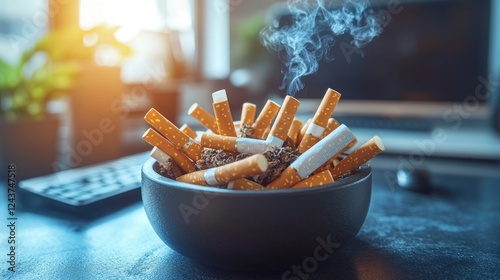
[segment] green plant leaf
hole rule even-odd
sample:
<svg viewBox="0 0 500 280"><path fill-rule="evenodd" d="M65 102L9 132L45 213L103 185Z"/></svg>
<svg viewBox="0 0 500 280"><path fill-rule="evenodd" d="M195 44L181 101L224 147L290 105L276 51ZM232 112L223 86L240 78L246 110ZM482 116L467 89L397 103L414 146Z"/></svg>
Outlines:
<svg viewBox="0 0 500 280"><path fill-rule="evenodd" d="M21 82L22 78L21 72L17 66L9 64L6 62L2 60L0 60L0 90L7 90L15 88Z"/></svg>
<svg viewBox="0 0 500 280"><path fill-rule="evenodd" d="M94 61L96 48L103 45L115 47L123 58L132 54L132 49L127 45L116 40L114 34L118 27L99 26L88 30L83 30L76 27L72 27L51 31L37 41L33 47L25 51L17 63L10 64L0 58L0 95L2 103L0 110L0 116L9 119L15 119L22 116L30 116L39 117L44 115L47 101L64 96L76 83L81 70L80 66L82 62L86 63ZM30 70L37 60L33 58L41 53L46 54L47 62L41 65L37 65L38 69ZM89 34L97 34L97 43L91 46L85 45L83 38Z"/></svg>
<svg viewBox="0 0 500 280"><path fill-rule="evenodd" d="M47 92L46 88L45 88L41 86L34 86L29 92L32 99L40 101L44 99L47 95L48 92Z"/></svg>
<svg viewBox="0 0 500 280"><path fill-rule="evenodd" d="M26 106L28 98L27 99L27 95L24 89L17 89L12 96L11 101L11 107L14 109L20 108L21 107Z"/></svg>
<svg viewBox="0 0 500 280"><path fill-rule="evenodd" d="M31 116L37 116L43 113L43 107L41 103L39 102L30 102L26 108L27 113Z"/></svg>

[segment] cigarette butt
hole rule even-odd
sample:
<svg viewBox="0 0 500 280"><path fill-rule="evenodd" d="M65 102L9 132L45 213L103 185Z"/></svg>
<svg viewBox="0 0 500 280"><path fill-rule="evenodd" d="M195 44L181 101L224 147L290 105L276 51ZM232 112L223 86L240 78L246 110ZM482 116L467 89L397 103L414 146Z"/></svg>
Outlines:
<svg viewBox="0 0 500 280"><path fill-rule="evenodd" d="M321 130L321 136L319 137L314 136L310 133L306 133L303 138L298 147L298 149L299 153L303 153L313 146L321 140L322 132ZM317 128L312 122L309 126L309 130L312 127L314 127L316 131L320 130L315 128Z"/></svg>
<svg viewBox="0 0 500 280"><path fill-rule="evenodd" d="M195 161L200 159L202 147L187 135L178 128L171 122L155 109L151 108L146 114L144 118L148 123L169 140L174 144L177 149L181 149L188 157Z"/></svg>
<svg viewBox="0 0 500 280"><path fill-rule="evenodd" d="M182 152L175 147L171 142L162 136L156 131L150 128L143 134L142 138L151 145L157 147L165 153L172 158L172 159L183 171L188 172L193 172L196 168L192 161Z"/></svg>
<svg viewBox="0 0 500 280"><path fill-rule="evenodd" d="M309 126L312 121L312 118L309 118L302 127L301 129L297 140L297 144L301 144L300 143L302 140Z"/></svg>
<svg viewBox="0 0 500 280"><path fill-rule="evenodd" d="M345 152L351 147L357 143L357 139L355 139L343 148L336 154L331 158L324 164L312 173L315 174L328 170L332 169L335 165L334 163L335 163L341 154Z"/></svg>
<svg viewBox="0 0 500 280"><path fill-rule="evenodd" d="M198 103L194 103L188 110L188 114L197 120L206 128L214 132L214 133L218 133L218 129L215 117L212 115L207 111L201 107Z"/></svg>
<svg viewBox="0 0 500 280"><path fill-rule="evenodd" d="M326 137L326 135L327 135L340 126L340 123L334 118L330 118L328 121L327 125L324 132L322 136L322 138Z"/></svg>
<svg viewBox="0 0 500 280"><path fill-rule="evenodd" d="M291 188L295 189L302 188L307 188L311 187L320 186L332 183L334 182L333 176L329 170L325 170L321 172L311 176L307 178L292 186Z"/></svg>
<svg viewBox="0 0 500 280"><path fill-rule="evenodd" d="M348 155L343 159L331 170L332 176L336 179L341 177L345 174L353 171L386 149L383 142L378 136L374 136L374 137L359 147L354 151Z"/></svg>
<svg viewBox="0 0 500 280"><path fill-rule="evenodd" d="M202 170L186 174L178 177L177 180L188 183L200 185L208 185L213 186L225 184L235 180L255 176L267 170L268 166L267 158L261 154L257 154L247 158L221 166L204 170Z"/></svg>
<svg viewBox="0 0 500 280"><path fill-rule="evenodd" d="M281 173L279 177L267 185L266 189L283 189L288 188L298 183L303 180L298 174L297 171L289 166Z"/></svg>
<svg viewBox="0 0 500 280"><path fill-rule="evenodd" d="M242 125L240 121L235 121L234 124L235 129L237 132L240 131ZM239 138L239 135L238 136Z"/></svg>
<svg viewBox="0 0 500 280"><path fill-rule="evenodd" d="M237 179L251 177L259 174L267 170L268 166L268 162L265 156L261 154L256 154L247 158L228 164L216 168L215 174L217 181L224 183L228 183Z"/></svg>
<svg viewBox="0 0 500 280"><path fill-rule="evenodd" d="M262 134L262 139L267 139L270 133L270 129L272 129L268 126L264 132L263 136Z"/></svg>
<svg viewBox="0 0 500 280"><path fill-rule="evenodd" d="M245 124L250 126L253 125L255 119L256 109L256 105L252 103L246 102L242 105L241 119L240 120L242 124Z"/></svg>
<svg viewBox="0 0 500 280"><path fill-rule="evenodd" d="M346 150L346 151L353 147L354 146L358 143L357 139L356 141L351 142L348 146Z"/></svg>
<svg viewBox="0 0 500 280"><path fill-rule="evenodd" d="M190 127L186 124L183 124L179 129L191 138L194 139L198 138L197 137L197 134L195 130Z"/></svg>
<svg viewBox="0 0 500 280"><path fill-rule="evenodd" d="M218 134L225 136L232 136L236 137L237 136L228 100L227 95L225 90L220 90L212 94L213 102L213 108L218 129Z"/></svg>
<svg viewBox="0 0 500 280"><path fill-rule="evenodd" d="M321 166L347 146L347 145L356 138L351 131L343 124L338 128L321 140L315 145L302 154L293 162L288 167L278 178L267 186L269 188L288 188L294 185L303 179L305 179ZM295 171L290 171L289 169L293 169Z"/></svg>
<svg viewBox="0 0 500 280"><path fill-rule="evenodd" d="M302 127L302 122L298 119L294 119L287 134L290 139L295 146L298 142L298 140L300 133L300 131Z"/></svg>
<svg viewBox="0 0 500 280"><path fill-rule="evenodd" d="M166 166L168 161L171 160L171 157L155 146L150 153L150 156L156 160L160 165L165 166Z"/></svg>
<svg viewBox="0 0 500 280"><path fill-rule="evenodd" d="M237 152L236 142L237 138L237 137L224 136L211 133L204 133L201 135L201 139L200 144L204 147L214 149L221 149L228 152Z"/></svg>
<svg viewBox="0 0 500 280"><path fill-rule="evenodd" d="M258 116L253 125L254 131L254 136L257 138L262 139L266 139L263 137L265 132L269 127L271 123L278 111L280 107L277 103L270 100L268 100L265 105L264 107Z"/></svg>
<svg viewBox="0 0 500 280"><path fill-rule="evenodd" d="M263 190L266 188L261 185L257 183L247 179L240 179L233 181L229 182L227 187L228 189L239 190Z"/></svg>
<svg viewBox="0 0 500 280"><path fill-rule="evenodd" d="M213 172L213 170L211 169L204 169L206 170L202 170L189 173L180 176L175 179L178 181L192 184L205 186L210 185L206 182L205 175L209 170Z"/></svg>
<svg viewBox="0 0 500 280"><path fill-rule="evenodd" d="M329 118L330 118L339 100L341 95L334 90L328 89L311 121L303 138L299 145L298 150L301 153L303 153L317 143L322 137L327 126Z"/></svg>
<svg viewBox="0 0 500 280"><path fill-rule="evenodd" d="M313 123L317 125L322 127L326 127L329 119L331 116L340 99L341 94L336 91L332 89L328 89L323 98L313 118Z"/></svg>
<svg viewBox="0 0 500 280"><path fill-rule="evenodd" d="M268 143L264 140L248 138L227 136L224 136L211 133L203 133L201 137L200 145L207 148L216 149L221 149L228 152L239 153L245 153L256 154L265 152L269 147Z"/></svg>
<svg viewBox="0 0 500 280"><path fill-rule="evenodd" d="M275 121L270 131L269 135L266 139L270 146L274 146L280 148L283 144L287 138L288 132L298 109L300 105L300 102L292 96L286 96L284 101L279 111Z"/></svg>
<svg viewBox="0 0 500 280"><path fill-rule="evenodd" d="M181 149L188 157L194 161L196 161L200 159L201 157L202 147L199 143L194 140L190 138L189 140Z"/></svg>

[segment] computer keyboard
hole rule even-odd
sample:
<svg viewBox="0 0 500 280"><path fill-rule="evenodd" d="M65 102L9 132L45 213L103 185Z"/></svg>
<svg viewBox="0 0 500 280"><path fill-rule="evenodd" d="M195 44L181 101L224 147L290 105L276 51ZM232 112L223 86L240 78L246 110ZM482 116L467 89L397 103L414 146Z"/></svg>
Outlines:
<svg viewBox="0 0 500 280"><path fill-rule="evenodd" d="M67 211L85 216L93 216L115 210L140 199L141 173L142 164L149 158L149 152L145 152L94 165L57 172L53 174L43 176L25 180L19 182L19 188L23 192L22 199L24 196L23 202L28 205L35 205L54 210Z"/></svg>

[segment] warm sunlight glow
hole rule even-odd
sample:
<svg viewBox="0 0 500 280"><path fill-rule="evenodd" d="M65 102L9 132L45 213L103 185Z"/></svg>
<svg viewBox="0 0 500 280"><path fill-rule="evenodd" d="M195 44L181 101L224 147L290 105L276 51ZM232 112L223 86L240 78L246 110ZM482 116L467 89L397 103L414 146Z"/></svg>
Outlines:
<svg viewBox="0 0 500 280"><path fill-rule="evenodd" d="M104 1L98 0L80 0L80 26L85 29L90 28L99 24L107 24L117 26L121 26L129 30L145 29L148 30L157 30L174 27L175 29L182 28L191 28L191 22L189 6L189 1L173 0L154 1L154 0L147 1L133 0L108 0Z"/></svg>
<svg viewBox="0 0 500 280"><path fill-rule="evenodd" d="M165 0L165 9L164 9L166 21L168 28L181 31L185 31L192 28L192 22L190 4L189 6L190 1L182 0Z"/></svg>

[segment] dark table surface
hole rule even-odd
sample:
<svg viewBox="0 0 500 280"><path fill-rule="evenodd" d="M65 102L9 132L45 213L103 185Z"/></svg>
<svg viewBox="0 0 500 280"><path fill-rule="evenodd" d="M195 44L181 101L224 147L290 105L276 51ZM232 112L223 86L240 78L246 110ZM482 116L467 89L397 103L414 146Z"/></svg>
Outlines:
<svg viewBox="0 0 500 280"><path fill-rule="evenodd" d="M149 224L141 202L135 203L106 216L90 220L38 211L27 208L16 212L16 272L8 272L8 259L7 227L3 226L0 231L0 258L2 279L500 279L500 180L498 164L437 161L433 164L429 159L427 167L431 172L432 191L428 193L411 192L397 187L392 181L397 160L382 158L374 163L374 178L372 203L365 223L356 238L334 253L310 273L284 275L285 271L263 272L247 272L229 271L197 263L177 253L162 243ZM3 223L7 223L7 199L4 182L2 186L0 217Z"/></svg>

